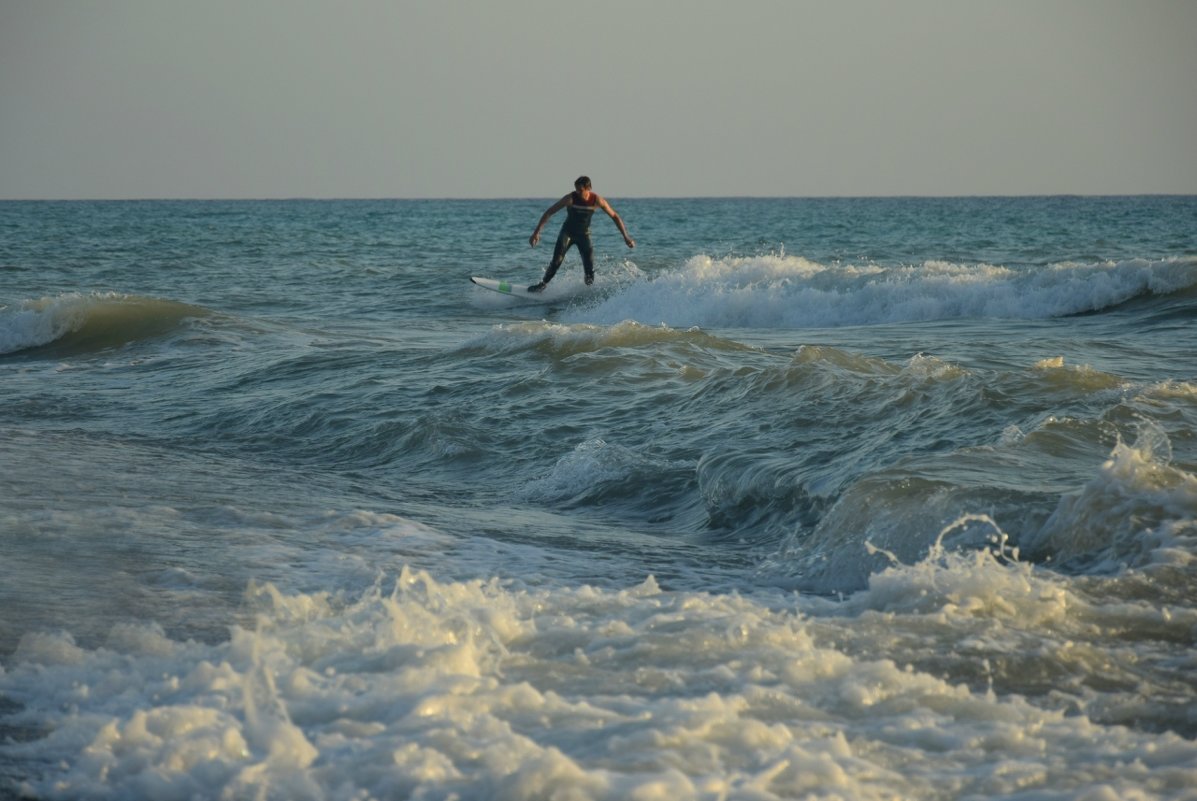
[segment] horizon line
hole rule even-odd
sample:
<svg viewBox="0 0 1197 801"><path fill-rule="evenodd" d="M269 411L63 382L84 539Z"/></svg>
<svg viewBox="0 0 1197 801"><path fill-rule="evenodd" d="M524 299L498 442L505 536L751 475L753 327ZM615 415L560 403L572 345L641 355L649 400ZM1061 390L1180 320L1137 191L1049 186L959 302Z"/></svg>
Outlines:
<svg viewBox="0 0 1197 801"><path fill-rule="evenodd" d="M557 195L499 196L460 196L454 195L396 196L320 196L288 195L268 196L181 196L140 196L118 197L94 196L64 197L0 197L0 202L32 203L41 202L328 202L455 201L491 202L502 201L544 201ZM1197 197L1197 192L1169 192L1091 193L1062 192L1056 193L906 194L779 195L769 194L659 195L610 195L621 200L822 200L979 199L1082 198Z"/></svg>

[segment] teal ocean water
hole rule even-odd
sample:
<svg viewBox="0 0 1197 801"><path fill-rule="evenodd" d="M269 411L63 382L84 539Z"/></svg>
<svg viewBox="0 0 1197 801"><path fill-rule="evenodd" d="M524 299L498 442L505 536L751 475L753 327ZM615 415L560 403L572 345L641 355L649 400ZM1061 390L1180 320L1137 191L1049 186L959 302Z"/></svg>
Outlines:
<svg viewBox="0 0 1197 801"><path fill-rule="evenodd" d="M548 201L0 202L0 797L60 799L1197 799L1197 198L611 199L639 246L628 251L608 219L595 219L598 282L587 288L574 250L541 305L471 286L471 274L532 284L547 264L559 217L534 251L526 240Z"/></svg>

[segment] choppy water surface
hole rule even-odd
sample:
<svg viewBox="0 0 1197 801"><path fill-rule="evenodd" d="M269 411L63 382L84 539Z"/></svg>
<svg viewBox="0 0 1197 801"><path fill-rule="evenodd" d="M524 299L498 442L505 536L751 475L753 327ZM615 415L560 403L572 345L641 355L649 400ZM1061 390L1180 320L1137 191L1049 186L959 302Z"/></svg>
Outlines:
<svg viewBox="0 0 1197 801"><path fill-rule="evenodd" d="M627 252L609 221L596 219L599 282L587 289L574 253L540 305L473 288L470 274L533 283L550 254L525 242L546 201L0 203L0 796L46 798L663 798L1197 798L1197 198L626 200L611 197L639 245Z"/></svg>

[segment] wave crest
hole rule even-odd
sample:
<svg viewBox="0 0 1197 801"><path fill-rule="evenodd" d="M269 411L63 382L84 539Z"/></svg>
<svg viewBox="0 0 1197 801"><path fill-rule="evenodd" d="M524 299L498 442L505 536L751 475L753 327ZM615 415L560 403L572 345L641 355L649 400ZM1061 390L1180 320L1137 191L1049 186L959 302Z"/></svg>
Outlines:
<svg viewBox="0 0 1197 801"><path fill-rule="evenodd" d="M593 306L564 315L571 322L610 324L629 319L677 327L798 329L900 323L964 318L1043 319L1102 311L1142 296L1163 295L1197 287L1196 259L1136 260L1094 263L1061 263L1039 268L1019 269L1001 266L928 261L918 265L886 266L875 264L819 264L800 257L781 255L715 258L706 255L693 257L680 267L627 285Z"/></svg>
<svg viewBox="0 0 1197 801"><path fill-rule="evenodd" d="M52 348L55 354L73 354L94 352L164 335L176 329L184 319L207 316L208 312L203 308L175 301L115 293L69 294L24 301L16 309L0 309L0 354Z"/></svg>

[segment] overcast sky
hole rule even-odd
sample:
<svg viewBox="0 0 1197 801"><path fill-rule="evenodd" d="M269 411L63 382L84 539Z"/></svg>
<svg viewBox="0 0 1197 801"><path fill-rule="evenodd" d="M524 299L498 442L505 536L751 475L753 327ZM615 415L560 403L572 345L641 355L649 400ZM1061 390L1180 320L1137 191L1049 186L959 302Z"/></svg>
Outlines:
<svg viewBox="0 0 1197 801"><path fill-rule="evenodd" d="M385 2L282 0L63 0L0 0L0 198L257 197L547 197L561 195L582 172L607 196L1099 194L1197 193L1197 7L1195 0L615 0L392 0Z"/></svg>

